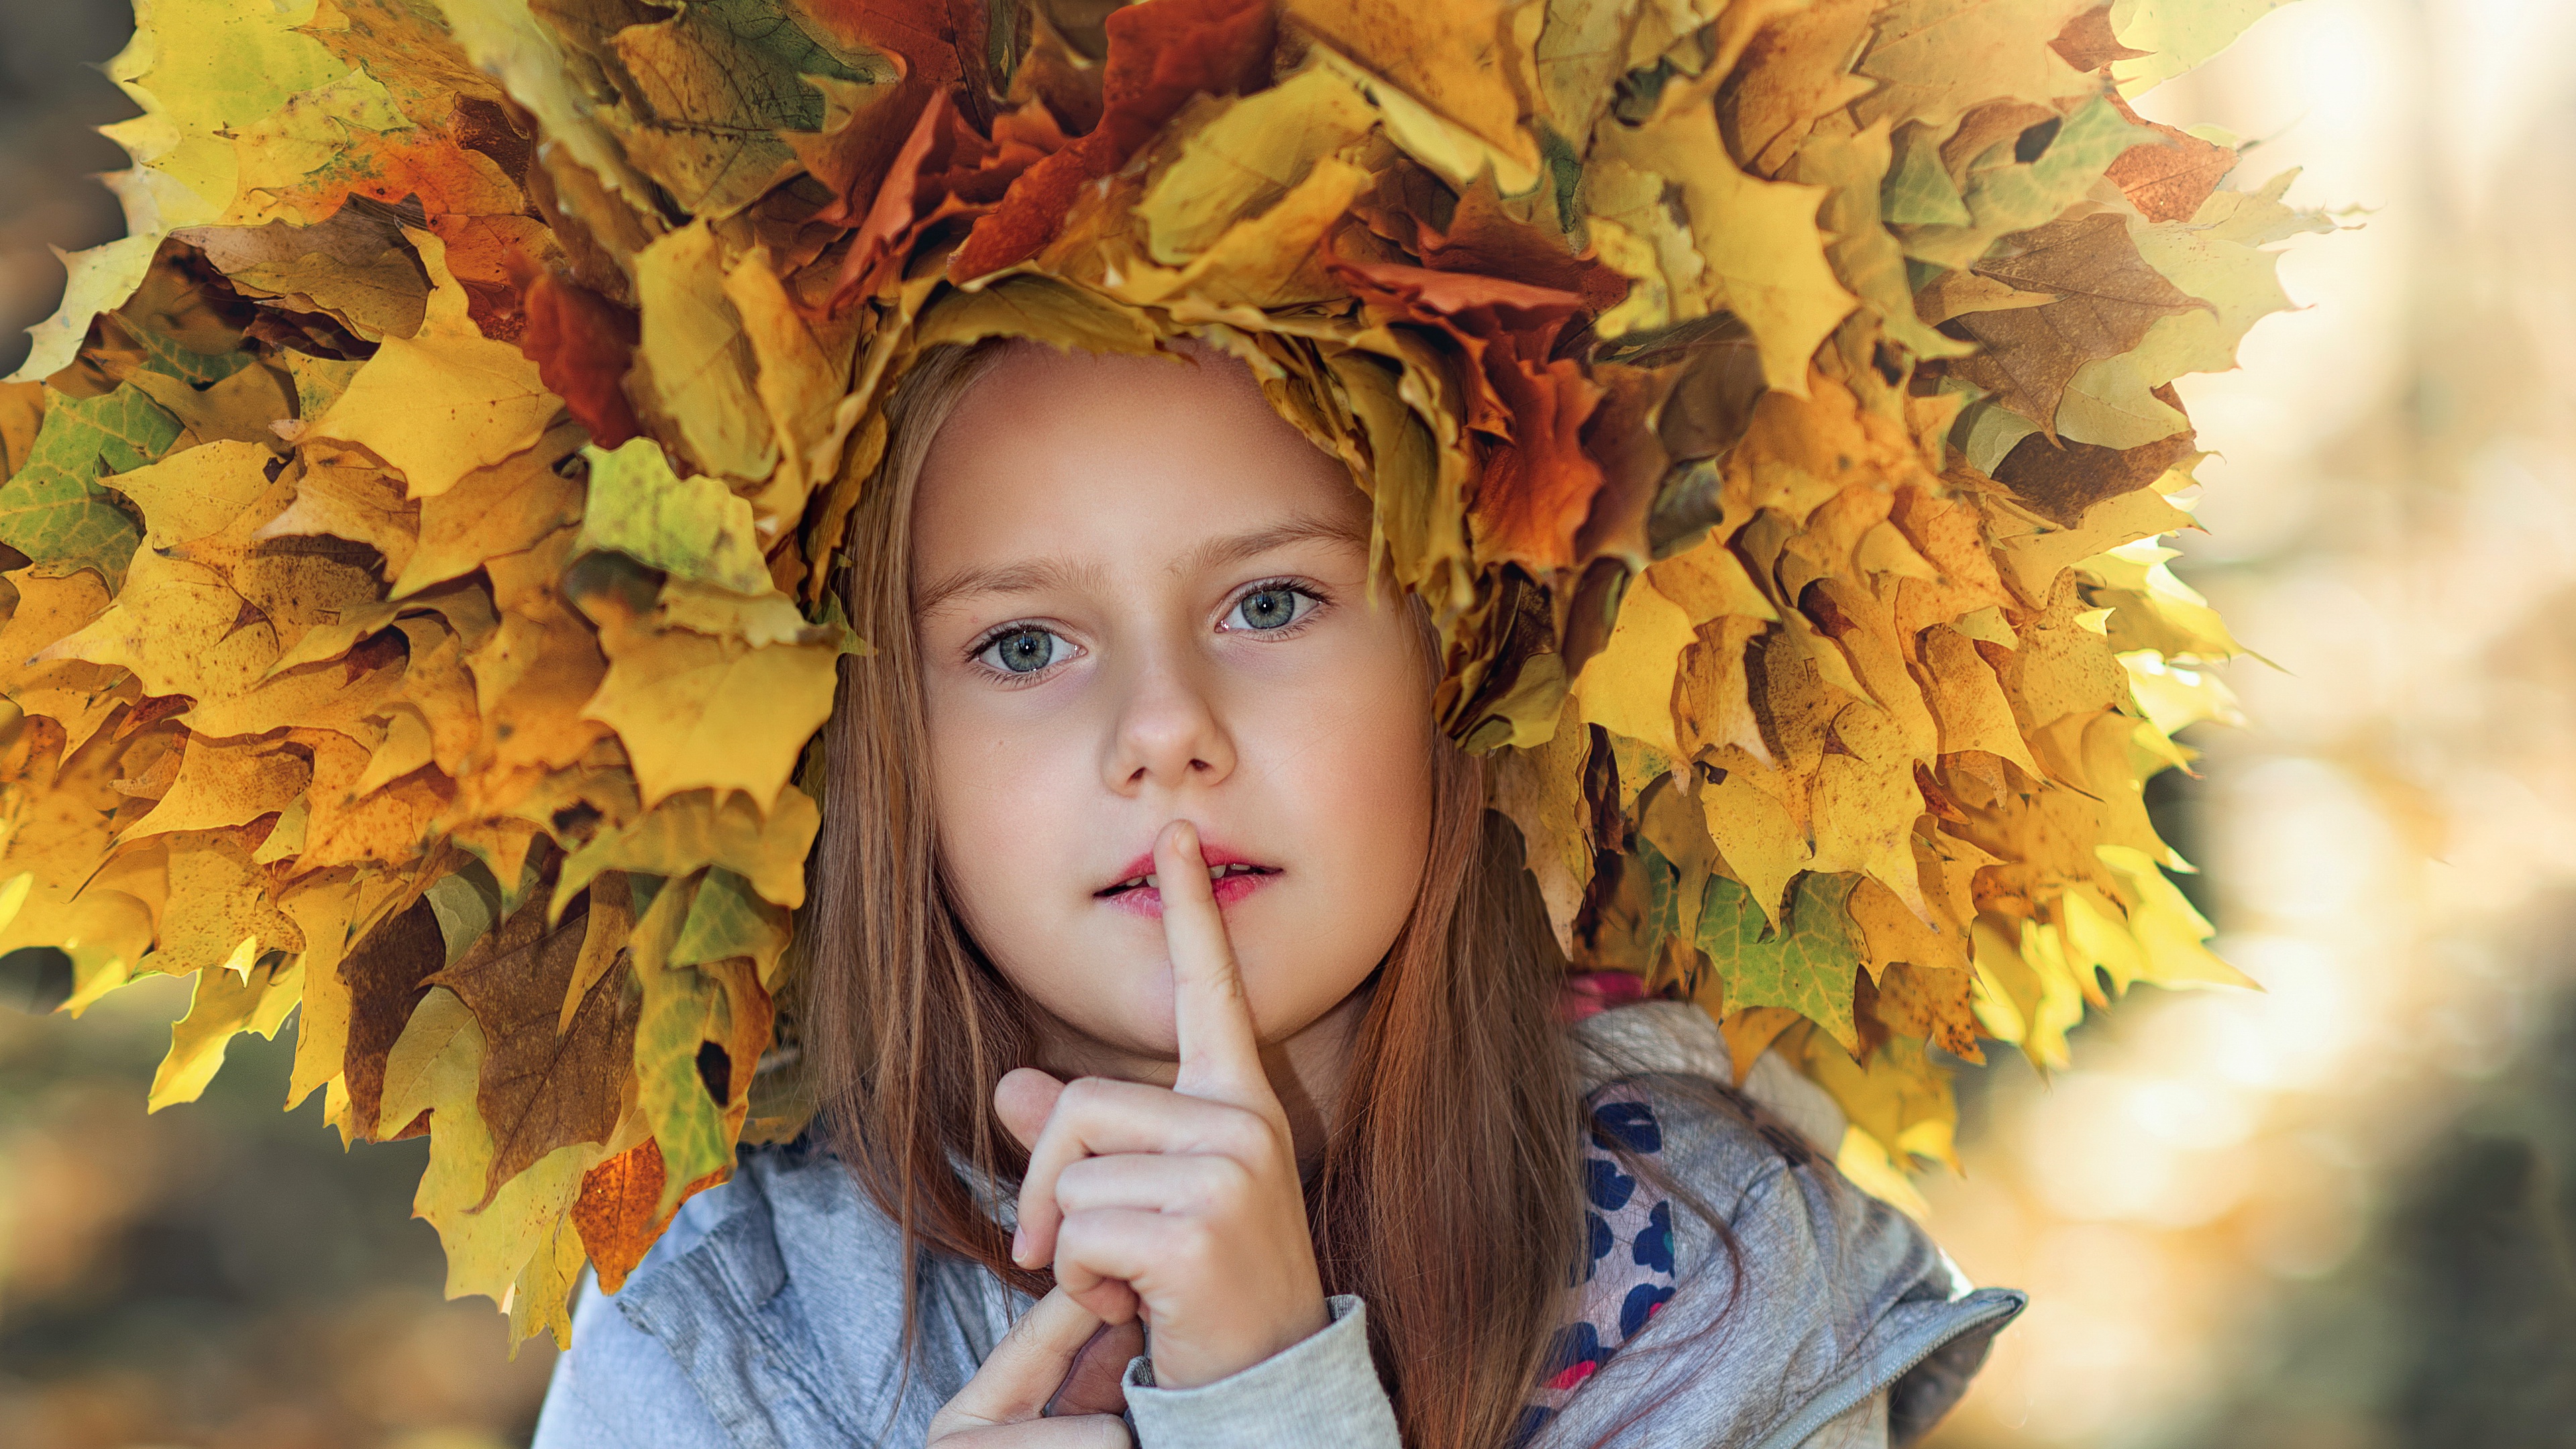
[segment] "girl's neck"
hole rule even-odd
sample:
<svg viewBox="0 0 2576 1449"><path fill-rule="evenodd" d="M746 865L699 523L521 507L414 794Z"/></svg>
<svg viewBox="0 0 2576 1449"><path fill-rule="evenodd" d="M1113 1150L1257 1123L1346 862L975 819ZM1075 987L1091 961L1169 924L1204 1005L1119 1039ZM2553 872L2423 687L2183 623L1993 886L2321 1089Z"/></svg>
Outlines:
<svg viewBox="0 0 2576 1449"><path fill-rule="evenodd" d="M1374 987L1373 979L1323 1016L1284 1041L1266 1044L1262 1056L1271 1084L1288 1116L1302 1173L1310 1179L1321 1166L1358 1031ZM1136 1054L1093 1038L1056 1019L1046 1018L1039 1023L1039 1067L1064 1080L1087 1075L1171 1087L1177 1074L1176 1061Z"/></svg>

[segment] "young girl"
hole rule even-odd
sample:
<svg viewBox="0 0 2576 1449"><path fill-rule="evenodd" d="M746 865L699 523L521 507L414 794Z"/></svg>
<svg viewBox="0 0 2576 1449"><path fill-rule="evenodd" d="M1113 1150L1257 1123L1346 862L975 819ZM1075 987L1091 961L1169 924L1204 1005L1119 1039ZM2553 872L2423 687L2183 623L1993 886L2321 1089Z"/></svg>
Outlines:
<svg viewBox="0 0 2576 1449"><path fill-rule="evenodd" d="M1847 1446L1910 1442L1953 1403L2018 1294L1969 1290L1914 1224L1844 1184L1791 1124L1838 1135L1830 1106L1777 1091L1769 1113L1735 1096L1719 1034L1693 1006L1650 1001L1567 1021L1563 971L1510 829L1487 822L1481 764L1442 737L1429 708L1439 668L1423 618L1370 578L1369 506L1343 469L1275 415L1245 367L1207 349L1176 358L1069 354L1019 341L945 350L921 366L891 409L887 459L861 507L844 603L875 654L845 661L811 911L804 1027L830 1131L790 1149L749 1152L732 1183L697 1197L614 1299L586 1289L535 1440L541 1449L599 1446L1387 1446Z"/></svg>

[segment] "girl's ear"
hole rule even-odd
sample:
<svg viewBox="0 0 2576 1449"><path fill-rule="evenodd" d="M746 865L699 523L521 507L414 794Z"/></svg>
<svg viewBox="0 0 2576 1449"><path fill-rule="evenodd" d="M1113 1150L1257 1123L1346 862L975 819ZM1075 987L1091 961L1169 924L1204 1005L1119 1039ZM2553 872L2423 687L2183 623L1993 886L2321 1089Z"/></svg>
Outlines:
<svg viewBox="0 0 2576 1449"><path fill-rule="evenodd" d="M1023 1066L1008 1073L996 1084L994 1096L996 1113L1025 1150L1033 1148L1065 1084L1044 1071Z"/></svg>

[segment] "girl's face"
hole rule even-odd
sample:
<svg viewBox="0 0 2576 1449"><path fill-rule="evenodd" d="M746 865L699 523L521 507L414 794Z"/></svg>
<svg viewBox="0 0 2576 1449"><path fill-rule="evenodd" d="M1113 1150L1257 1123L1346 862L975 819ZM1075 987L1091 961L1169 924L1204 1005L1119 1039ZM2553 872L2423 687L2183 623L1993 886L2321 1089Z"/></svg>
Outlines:
<svg viewBox="0 0 2576 1449"><path fill-rule="evenodd" d="M1368 506L1343 469L1276 416L1243 365L1209 352L1192 361L1079 354L1020 344L1002 353L951 413L926 457L913 518L915 603L942 865L968 929L997 969L1058 1024L1049 1048L1065 1066L1155 1079L1177 1053L1159 890L1142 883L1156 835L1172 819L1192 820L1224 876L1215 886L1262 1040L1288 1043L1347 1000L1387 952L1410 910L1427 856L1431 792L1427 671L1408 611L1367 597Z"/></svg>

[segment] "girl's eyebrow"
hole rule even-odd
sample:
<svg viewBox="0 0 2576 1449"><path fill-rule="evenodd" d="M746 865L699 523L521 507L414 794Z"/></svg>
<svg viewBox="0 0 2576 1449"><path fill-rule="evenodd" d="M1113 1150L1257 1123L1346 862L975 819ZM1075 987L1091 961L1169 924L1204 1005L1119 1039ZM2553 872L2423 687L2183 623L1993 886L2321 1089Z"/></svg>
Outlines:
<svg viewBox="0 0 2576 1449"><path fill-rule="evenodd" d="M927 615L962 597L981 595L1021 595L1075 586L1097 579L1098 566L1054 558L956 570L919 590L914 606L916 613ZM1299 515L1277 525L1204 542L1172 565L1175 574L1238 564L1292 544L1316 540L1366 548L1365 524L1317 515Z"/></svg>
<svg viewBox="0 0 2576 1449"><path fill-rule="evenodd" d="M1303 513L1272 527L1205 542L1172 566L1173 573L1186 573L1243 562L1295 543L1318 541L1345 544L1365 549L1368 541L1366 523Z"/></svg>
<svg viewBox="0 0 2576 1449"><path fill-rule="evenodd" d="M1097 569L1058 559L1038 559L1003 565L958 569L920 590L914 605L916 614L928 615L961 597L987 594L1020 595L1067 587L1097 576Z"/></svg>

